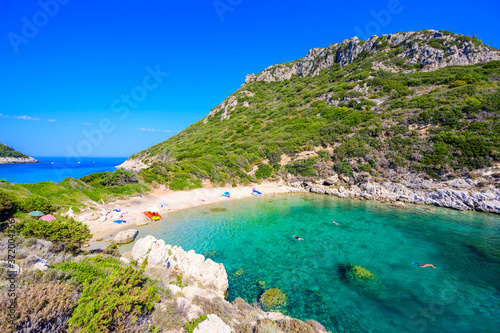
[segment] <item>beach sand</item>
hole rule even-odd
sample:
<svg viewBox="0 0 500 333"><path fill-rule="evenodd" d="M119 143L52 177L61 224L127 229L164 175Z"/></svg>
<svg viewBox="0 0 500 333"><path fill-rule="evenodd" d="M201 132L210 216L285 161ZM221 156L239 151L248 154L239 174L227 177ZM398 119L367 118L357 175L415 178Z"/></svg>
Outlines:
<svg viewBox="0 0 500 333"><path fill-rule="evenodd" d="M87 220L85 222L88 226L93 236L87 249L105 248L117 233L123 230L132 229L138 229L140 233L140 226L149 223L161 223L161 221L153 222L148 222L143 213L150 207L158 207L163 203L169 204L158 212L163 218L168 219L168 213L184 209L220 202L224 201L251 197L253 188L263 193L263 196L269 196L280 193L297 192L301 190L277 183L270 183L264 182L264 183L247 186L211 188L203 188L186 191L172 191L165 189L154 189L149 193L141 197L136 196L106 204L101 206L101 211L111 211L118 208L128 213L124 214L122 219L131 219L125 223L120 224L116 223L108 216L107 220L103 222ZM100 211L87 211L77 215L76 220L82 216L89 217L90 213L99 214ZM230 198L221 196L226 191L230 192Z"/></svg>

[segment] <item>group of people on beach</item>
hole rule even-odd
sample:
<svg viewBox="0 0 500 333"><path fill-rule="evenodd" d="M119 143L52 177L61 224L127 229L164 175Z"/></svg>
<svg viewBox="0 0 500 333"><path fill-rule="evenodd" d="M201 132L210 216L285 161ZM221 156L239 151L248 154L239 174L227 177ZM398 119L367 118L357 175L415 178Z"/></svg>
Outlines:
<svg viewBox="0 0 500 333"><path fill-rule="evenodd" d="M435 269L436 267L435 265L429 264L422 264L414 262L412 263L417 266L422 268L427 267L431 267ZM295 235L292 236L297 240L302 241L304 241L304 239ZM332 223L336 225L341 225L333 220L332 219Z"/></svg>

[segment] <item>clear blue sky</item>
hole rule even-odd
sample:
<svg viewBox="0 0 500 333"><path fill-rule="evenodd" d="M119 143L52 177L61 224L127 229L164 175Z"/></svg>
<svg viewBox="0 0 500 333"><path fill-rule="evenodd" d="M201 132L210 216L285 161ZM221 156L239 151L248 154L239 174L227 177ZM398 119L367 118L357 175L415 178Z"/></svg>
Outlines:
<svg viewBox="0 0 500 333"><path fill-rule="evenodd" d="M359 0L354 2L325 0L295 1L223 0L186 1L148 0L99 1L95 0L60 0L56 8L54 0L2 0L0 6L0 141L30 155L39 156L128 156L166 139L202 118L244 82L245 75L258 72L270 65L302 58L312 47L324 47L354 36L358 36L424 29L448 30L469 35L476 34L483 42L500 48L500 39L497 21L500 8L500 1L431 1L403 0L377 1ZM389 9L394 12L389 16L381 14L378 22L372 14ZM159 70L155 78L147 73ZM129 102L120 99L133 94ZM39 3L46 4L44 13Z"/></svg>

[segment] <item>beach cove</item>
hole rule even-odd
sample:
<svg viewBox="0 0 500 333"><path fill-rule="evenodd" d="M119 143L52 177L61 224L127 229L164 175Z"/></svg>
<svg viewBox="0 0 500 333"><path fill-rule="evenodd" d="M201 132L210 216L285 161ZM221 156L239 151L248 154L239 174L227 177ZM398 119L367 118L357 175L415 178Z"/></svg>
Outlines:
<svg viewBox="0 0 500 333"><path fill-rule="evenodd" d="M403 330L411 332L435 331L450 332L490 331L499 324L494 308L498 306L500 264L499 227L496 215L464 212L430 206L412 205L406 210L389 207L384 203L346 199L303 193L297 193L238 200L232 199L170 213L165 220L139 228L138 239L150 235L167 243L200 253L225 266L229 282L229 302L239 296L251 304L259 294L258 283L263 281L267 288L279 287L289 298L285 313L293 318L317 320L330 330L348 332L399 332ZM376 276L374 283L360 284L345 278L341 268L350 263L364 268ZM437 269L416 267L412 262L436 264ZM123 252L133 249L132 243L119 248ZM304 238L303 243L294 239L293 234ZM331 224L333 218L339 225Z"/></svg>

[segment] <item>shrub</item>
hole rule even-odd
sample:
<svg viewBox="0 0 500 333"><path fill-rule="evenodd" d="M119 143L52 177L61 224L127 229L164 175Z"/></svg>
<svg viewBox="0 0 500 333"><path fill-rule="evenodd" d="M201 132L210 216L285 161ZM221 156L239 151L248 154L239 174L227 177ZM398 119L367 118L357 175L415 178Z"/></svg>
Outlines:
<svg viewBox="0 0 500 333"><path fill-rule="evenodd" d="M10 213L14 208L14 206L15 202L13 196L3 191L0 191L0 215L4 214L5 213Z"/></svg>
<svg viewBox="0 0 500 333"><path fill-rule="evenodd" d="M17 309L14 314L14 318L8 317L9 311L8 307L12 298L8 296L8 288L4 288L0 293L0 331L5 332L65 332L68 327L67 323L72 311L76 298L73 289L70 285L57 282L52 282L48 283L37 283L20 286L17 292ZM9 323L13 319L13 325Z"/></svg>
<svg viewBox="0 0 500 333"><path fill-rule="evenodd" d="M265 291L260 297L260 301L265 311L273 311L282 310L286 305L288 301L287 297L281 289L277 288L273 288Z"/></svg>
<svg viewBox="0 0 500 333"><path fill-rule="evenodd" d="M70 320L68 332L86 332L93 333L115 331L124 331L127 322L133 322L140 316L151 312L154 306L154 302L160 301L160 297L157 293L157 287L151 285L144 275L144 267L139 270L135 270L131 265L125 268L120 267L114 270L112 274L107 276L92 283L86 282L83 285L83 290L81 296Z"/></svg>
<svg viewBox="0 0 500 333"><path fill-rule="evenodd" d="M259 179L265 179L271 176L273 171L273 168L267 164L263 163L261 164L260 164L255 174L256 178Z"/></svg>
<svg viewBox="0 0 500 333"><path fill-rule="evenodd" d="M185 328L187 333L193 333L194 329L198 327L199 323L203 322L204 321L208 319L207 315L203 315L190 321L185 323Z"/></svg>
<svg viewBox="0 0 500 333"><path fill-rule="evenodd" d="M48 199L36 196L31 196L27 198L19 201L15 204L17 205L19 211L26 213L33 211L40 211L46 214L52 213L55 209L54 206L50 203Z"/></svg>
<svg viewBox="0 0 500 333"><path fill-rule="evenodd" d="M39 238L48 240L57 243L66 243L69 247L74 246L78 248L85 242L91 238L91 235L87 225L83 223L67 217L57 216L56 220L48 222L43 220L34 219L28 216L21 219L18 224L18 228L21 235L28 238Z"/></svg>
<svg viewBox="0 0 500 333"><path fill-rule="evenodd" d="M345 175L349 177L352 177L353 175L353 170L348 161L337 161L334 166L334 169L337 173Z"/></svg>

